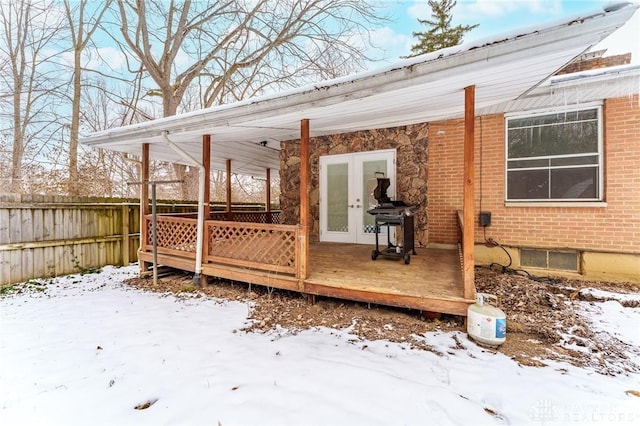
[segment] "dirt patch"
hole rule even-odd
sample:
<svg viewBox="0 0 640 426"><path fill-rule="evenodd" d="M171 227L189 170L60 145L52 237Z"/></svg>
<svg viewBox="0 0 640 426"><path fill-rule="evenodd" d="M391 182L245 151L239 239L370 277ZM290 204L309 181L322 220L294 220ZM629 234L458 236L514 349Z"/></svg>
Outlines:
<svg viewBox="0 0 640 426"><path fill-rule="evenodd" d="M507 340L498 350L524 366L544 366L546 360L562 360L581 367L590 367L603 374L613 375L630 372L640 372L640 350L606 333L595 331L577 309L578 301L598 302L591 294L580 291L587 287L622 293L640 293L640 286L631 284L602 283L560 279L537 279L525 276L499 273L485 268L477 268L476 273L476 286L478 291L498 295L499 306L507 314ZM250 323L243 330L249 332L267 332L279 325L294 332L315 327L348 328L353 335L369 340L384 339L439 353L420 338L421 333L432 331L464 331L464 318L447 315L433 315L417 311L318 297L313 298L294 292L269 289L265 287L223 280L215 281L205 288L195 287L191 282L191 275L176 273L159 280L159 284L155 287L151 279L134 278L127 281L129 285L146 290L195 297L207 296L229 300L251 301ZM464 349L464 344L459 342L459 349Z"/></svg>
<svg viewBox="0 0 640 426"><path fill-rule="evenodd" d="M526 365L531 360L535 364L546 359L563 360L577 366L589 366L604 374L615 374L640 371L639 349L620 340L606 333L595 331L589 323L587 318L578 312L578 302L590 302L614 300L610 298L598 298L582 290L592 288L626 294L640 294L640 285L629 283L610 283L561 279L539 278L514 274L503 274L479 267L476 273L476 286L479 291L497 295L499 299L499 305L507 315L507 340L499 350ZM623 301L623 305L631 307L636 303Z"/></svg>

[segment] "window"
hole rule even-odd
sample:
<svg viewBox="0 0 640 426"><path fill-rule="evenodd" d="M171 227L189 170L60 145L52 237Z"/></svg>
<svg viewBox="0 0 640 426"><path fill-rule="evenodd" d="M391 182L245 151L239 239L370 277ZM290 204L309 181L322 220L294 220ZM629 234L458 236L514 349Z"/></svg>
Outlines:
<svg viewBox="0 0 640 426"><path fill-rule="evenodd" d="M524 267L531 267L547 269L561 270L577 272L578 270L578 262L579 258L577 252L561 252L544 250L528 249L520 249L520 264Z"/></svg>
<svg viewBox="0 0 640 426"><path fill-rule="evenodd" d="M506 192L508 201L602 201L602 167L601 108L599 106L578 110L567 110L537 115L507 117L507 139Z"/></svg>

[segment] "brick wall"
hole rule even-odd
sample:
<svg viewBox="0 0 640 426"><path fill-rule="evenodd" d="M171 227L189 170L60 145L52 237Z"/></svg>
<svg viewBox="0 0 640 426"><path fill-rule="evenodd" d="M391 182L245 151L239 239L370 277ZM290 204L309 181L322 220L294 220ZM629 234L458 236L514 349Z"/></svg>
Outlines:
<svg viewBox="0 0 640 426"><path fill-rule="evenodd" d="M570 63L564 68L557 72L556 75L559 75L584 71L589 70L609 67L621 65L626 65L631 63L631 53L624 54L605 57L600 57L588 59L579 59Z"/></svg>
<svg viewBox="0 0 640 426"><path fill-rule="evenodd" d="M504 203L505 143L503 115L486 116L476 119L475 163L476 185L475 211L492 211L492 225L486 228L486 235L505 245L546 248L567 248L632 253L640 253L640 100L636 97L607 100L603 108L605 140L605 193L606 207L506 207ZM463 121L459 120L429 124L430 143L428 171L429 181L429 242L455 244L459 238L454 211L462 207ZM477 242L484 242L483 230L478 226L475 238Z"/></svg>
<svg viewBox="0 0 640 426"><path fill-rule="evenodd" d="M456 244L459 239L459 230L457 224L456 211L462 209L463 199L463 160L464 120L452 120L445 122L429 123L430 142L429 147L428 167L429 203L428 207L429 229L429 243Z"/></svg>

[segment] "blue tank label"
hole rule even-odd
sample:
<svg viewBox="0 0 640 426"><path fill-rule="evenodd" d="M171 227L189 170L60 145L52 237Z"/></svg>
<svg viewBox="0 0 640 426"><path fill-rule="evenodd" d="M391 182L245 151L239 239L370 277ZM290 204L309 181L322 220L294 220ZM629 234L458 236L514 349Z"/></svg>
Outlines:
<svg viewBox="0 0 640 426"><path fill-rule="evenodd" d="M496 326L495 337L498 338L505 338L506 334L506 318L497 318L496 321Z"/></svg>

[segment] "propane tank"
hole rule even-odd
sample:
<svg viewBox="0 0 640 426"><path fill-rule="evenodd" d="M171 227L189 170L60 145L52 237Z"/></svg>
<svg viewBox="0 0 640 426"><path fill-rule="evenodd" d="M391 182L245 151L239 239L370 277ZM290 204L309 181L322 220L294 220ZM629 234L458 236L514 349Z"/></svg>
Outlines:
<svg viewBox="0 0 640 426"><path fill-rule="evenodd" d="M497 347L506 341L506 315L502 310L487 303L491 300L497 302L497 296L484 293L476 293L476 303L468 307L467 315L467 331L469 336L478 343L492 347Z"/></svg>

